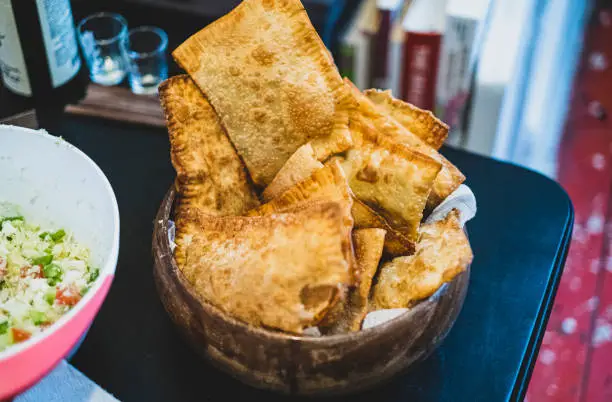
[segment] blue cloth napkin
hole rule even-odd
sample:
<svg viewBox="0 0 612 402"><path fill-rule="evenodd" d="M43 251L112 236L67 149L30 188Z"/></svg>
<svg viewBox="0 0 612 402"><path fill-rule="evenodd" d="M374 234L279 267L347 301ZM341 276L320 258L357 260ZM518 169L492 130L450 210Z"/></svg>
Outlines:
<svg viewBox="0 0 612 402"><path fill-rule="evenodd" d="M119 402L116 398L104 390L79 371L64 360L62 360L57 367L38 383L28 390L14 399L14 402L38 402L42 401L49 402Z"/></svg>

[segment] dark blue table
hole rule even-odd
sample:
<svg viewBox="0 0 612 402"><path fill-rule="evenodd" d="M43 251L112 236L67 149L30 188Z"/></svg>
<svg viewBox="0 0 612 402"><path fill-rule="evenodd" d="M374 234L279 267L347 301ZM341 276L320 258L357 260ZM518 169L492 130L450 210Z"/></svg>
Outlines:
<svg viewBox="0 0 612 402"><path fill-rule="evenodd" d="M343 399L349 401L497 401L521 399L525 393L564 264L573 223L573 209L567 195L555 182L528 170L447 148L443 153L461 168L477 198L479 207L477 217L467 225L475 256L467 299L456 324L440 348L425 361L394 380L374 390ZM174 176L170 162L167 136L163 129L116 123L95 119L64 116L42 124L53 134L61 135L91 156L108 176L117 196L121 217L121 243L117 275L108 297L82 346L72 361L76 367L120 399L126 401L252 401L256 399L279 401L287 398L248 388L214 369L193 353L180 339L157 297L152 276L151 238L153 217Z"/></svg>

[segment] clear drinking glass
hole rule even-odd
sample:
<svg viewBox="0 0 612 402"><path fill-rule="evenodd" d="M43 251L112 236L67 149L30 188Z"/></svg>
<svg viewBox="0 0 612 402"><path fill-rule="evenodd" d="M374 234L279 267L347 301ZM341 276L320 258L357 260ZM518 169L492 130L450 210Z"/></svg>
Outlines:
<svg viewBox="0 0 612 402"><path fill-rule="evenodd" d="M125 62L122 56L121 49L121 42L127 35L127 22L121 15L114 13L101 12L89 16L83 19L77 27L79 39L89 69L92 82L107 86L119 84L124 78L126 74Z"/></svg>
<svg viewBox="0 0 612 402"><path fill-rule="evenodd" d="M144 26L130 30L122 42L122 50L127 64L129 75L129 81L132 92L136 94L155 94L160 83L168 77L168 70L166 58L167 38L167 34L158 27Z"/></svg>

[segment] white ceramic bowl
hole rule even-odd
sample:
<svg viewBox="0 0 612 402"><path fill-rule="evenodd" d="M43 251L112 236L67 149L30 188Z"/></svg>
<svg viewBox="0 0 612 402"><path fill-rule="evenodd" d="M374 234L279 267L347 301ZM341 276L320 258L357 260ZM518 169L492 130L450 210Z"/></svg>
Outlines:
<svg viewBox="0 0 612 402"><path fill-rule="evenodd" d="M119 213L115 195L109 182L97 165L86 155L78 149L60 138L50 135L42 130L34 130L0 124L0 202L9 202L19 205L27 221L69 229L74 233L79 242L90 248L94 264L100 268L99 278L79 303L63 317L41 333L0 353L0 401L21 393L34 384L50 371L73 349L86 333L107 294L114 276L119 251Z"/></svg>

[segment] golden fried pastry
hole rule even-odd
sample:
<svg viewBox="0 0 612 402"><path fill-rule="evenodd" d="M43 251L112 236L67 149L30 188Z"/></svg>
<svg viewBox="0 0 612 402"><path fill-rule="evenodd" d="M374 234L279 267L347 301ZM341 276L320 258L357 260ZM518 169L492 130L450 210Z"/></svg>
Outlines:
<svg viewBox="0 0 612 402"><path fill-rule="evenodd" d="M244 161L254 182L261 187L268 185L290 156L303 144L310 142L318 159L322 160L334 153L343 151L352 144L348 125L349 112L356 104L343 82L330 55L311 23L299 0L245 0L228 14L212 23L182 43L173 53L175 59L188 73L204 93L218 114L238 153Z"/></svg>
<svg viewBox="0 0 612 402"><path fill-rule="evenodd" d="M379 228L386 231L384 243L384 252L392 256L407 255L413 254L415 249L415 244L404 234L400 231L391 227L385 219L365 204L353 196L353 204L351 212L353 217L355 229Z"/></svg>
<svg viewBox="0 0 612 402"><path fill-rule="evenodd" d="M386 220L392 227L400 231L413 243L417 240L418 228L422 219L425 206L434 181L441 168L440 164L434 160L422 154L415 152L400 144L393 144L385 148L372 145L365 145L360 148L349 150L342 166L348 178L350 187L352 191L358 199L370 207Z"/></svg>
<svg viewBox="0 0 612 402"><path fill-rule="evenodd" d="M354 196L351 191L352 204L353 203L351 211L355 228L381 228L388 232L385 241L385 252L393 256L413 254L414 250L414 243L408 239L406 235L391 227L386 220ZM298 149L295 154L291 157L279 172L273 181L263 193L264 200L276 197L282 191L279 189L285 190L303 180L314 172L324 166L314 158L310 144L306 144ZM331 156L324 165L328 166L337 162L341 163L345 161L344 157L336 156Z"/></svg>
<svg viewBox="0 0 612 402"><path fill-rule="evenodd" d="M464 175L451 163L434 149L387 114L383 113L347 79L345 79L346 84L359 104L350 116L350 127L355 147L360 147L369 142L380 142L382 137L390 141L404 145L411 149L427 156L442 164L442 168L435 180L431 193L427 202L427 210L431 211L460 185L465 179Z"/></svg>
<svg viewBox="0 0 612 402"><path fill-rule="evenodd" d="M169 79L160 85L159 91L162 107L166 117L171 149L171 161L177 173L180 201L178 215L184 208L196 208L207 214L219 216L230 215L240 215L259 205L259 201L249 181L245 168L220 124L216 113L198 88L187 75L181 75Z"/></svg>
<svg viewBox="0 0 612 402"><path fill-rule="evenodd" d="M355 287L350 289L347 298L343 303L339 303L331 309L323 320L324 323L329 320L328 326L320 328L326 333L333 334L360 331L362 322L368 311L368 299L373 278L377 271L379 262L382 254L385 237L385 230L373 228L371 229L358 229L353 232L353 238L354 246L357 262L358 281Z"/></svg>
<svg viewBox="0 0 612 402"><path fill-rule="evenodd" d="M351 215L352 199L347 180L339 163L335 161L314 172L309 178L298 183L270 201L253 210L249 211L247 215L251 216L264 215L281 212L292 212L307 207L313 203L333 201L341 205L343 214L344 242L344 251L346 259L352 270L355 265L354 254L350 235L353 228L353 220Z"/></svg>
<svg viewBox="0 0 612 402"><path fill-rule="evenodd" d="M411 104L393 97L390 90L383 91L375 89L370 89L363 92L381 113L385 114L394 119L405 128L436 150L442 146L448 135L448 126L440 120L430 111L421 109Z"/></svg>
<svg viewBox="0 0 612 402"><path fill-rule="evenodd" d="M302 181L311 176L314 171L323 167L323 164L316 159L314 151L310 143L307 143L296 150L296 152L288 159L269 185L262 193L262 197L264 201L268 201L279 195L297 183Z"/></svg>
<svg viewBox="0 0 612 402"><path fill-rule="evenodd" d="M234 317L250 324L283 330L294 333L302 333L303 329L317 324L338 299L338 294L350 281L349 265L345 259L343 251L344 233L343 222L344 218L343 209L339 204L331 202L312 206L298 212L252 217L213 217L191 210L184 214L176 224L184 227L176 241L175 260L201 299L214 305Z"/></svg>
<svg viewBox="0 0 612 402"><path fill-rule="evenodd" d="M416 247L416 253L411 256L398 257L385 264L380 268L376 283L373 288L371 302L375 309L384 309L409 307L418 301L432 295L443 284L450 281L457 275L465 270L472 260L473 256L467 237L460 225L458 210L452 210L444 220L421 226L419 242Z"/></svg>

